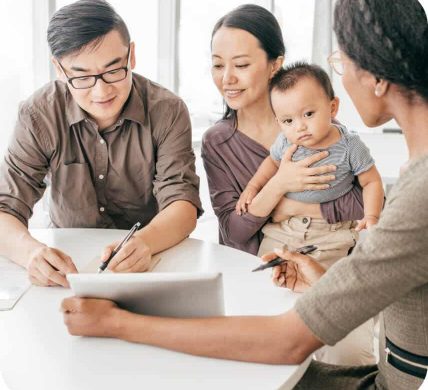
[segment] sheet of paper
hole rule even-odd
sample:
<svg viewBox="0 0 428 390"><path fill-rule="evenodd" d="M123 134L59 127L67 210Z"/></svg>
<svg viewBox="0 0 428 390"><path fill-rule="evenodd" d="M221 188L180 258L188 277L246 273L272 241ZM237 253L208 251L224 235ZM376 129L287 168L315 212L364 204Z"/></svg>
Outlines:
<svg viewBox="0 0 428 390"><path fill-rule="evenodd" d="M101 262L98 256L92 259L86 266L79 270L80 273L97 273ZM151 266L149 270L146 272L151 272L159 262L161 259L160 255L156 255L152 257L153 261ZM107 269L103 273L108 273L112 272Z"/></svg>
<svg viewBox="0 0 428 390"><path fill-rule="evenodd" d="M0 311L7 310L11 310L26 291L31 286L26 270L14 263L4 258L0 257Z"/></svg>

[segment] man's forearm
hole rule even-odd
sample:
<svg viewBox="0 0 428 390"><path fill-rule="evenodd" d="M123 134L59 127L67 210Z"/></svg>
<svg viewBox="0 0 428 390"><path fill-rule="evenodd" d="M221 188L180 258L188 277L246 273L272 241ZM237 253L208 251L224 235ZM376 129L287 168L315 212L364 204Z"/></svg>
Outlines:
<svg viewBox="0 0 428 390"><path fill-rule="evenodd" d="M114 319L115 327L114 337L129 341L147 344L200 356L204 356L234 360L273 364L297 364L301 362L312 352L322 345L304 324L298 315L294 310L279 316L260 317L229 317L190 319L177 319L141 316L136 314L118 310Z"/></svg>
<svg viewBox="0 0 428 390"><path fill-rule="evenodd" d="M44 245L31 236L26 226L14 216L4 212L0 212L0 255L4 256L16 263L24 267L27 267L31 252L37 248Z"/></svg>
<svg viewBox="0 0 428 390"><path fill-rule="evenodd" d="M153 218L151 222L136 234L143 238L145 243L149 246L152 255L173 246L185 239L194 229L196 225L197 215L196 207L191 203L187 201L183 201L179 200L172 203Z"/></svg>

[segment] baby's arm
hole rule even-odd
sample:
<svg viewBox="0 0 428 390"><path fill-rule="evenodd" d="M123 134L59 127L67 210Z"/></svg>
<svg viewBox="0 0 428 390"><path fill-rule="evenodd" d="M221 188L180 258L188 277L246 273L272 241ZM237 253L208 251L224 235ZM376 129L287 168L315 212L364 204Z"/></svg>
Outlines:
<svg viewBox="0 0 428 390"><path fill-rule="evenodd" d="M369 170L358 175L358 180L362 187L364 207L364 218L360 220L356 229L358 231L370 227L378 222L383 207L384 199L384 193L382 181L379 173L374 164Z"/></svg>
<svg viewBox="0 0 428 390"><path fill-rule="evenodd" d="M236 211L239 216L244 212L247 212L247 208L251 201L270 179L274 176L277 171L280 163L274 160L269 155L262 163L255 174L252 178L248 183L246 187L240 196L236 206Z"/></svg>

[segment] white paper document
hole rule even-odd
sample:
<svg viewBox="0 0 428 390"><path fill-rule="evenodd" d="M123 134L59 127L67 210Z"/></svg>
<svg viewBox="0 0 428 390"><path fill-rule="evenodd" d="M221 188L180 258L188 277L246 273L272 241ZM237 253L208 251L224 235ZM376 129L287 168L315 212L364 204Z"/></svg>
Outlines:
<svg viewBox="0 0 428 390"><path fill-rule="evenodd" d="M14 263L4 258L0 257L0 310L11 310L26 291L31 286L26 270Z"/></svg>
<svg viewBox="0 0 428 390"><path fill-rule="evenodd" d="M79 269L79 273L97 273L98 269L101 264L101 260L100 260L99 256L92 258L92 260L81 269ZM152 263L148 271L149 272L151 272L155 267L161 259L160 254L159 254L152 256ZM102 273L108 273L112 272L107 269Z"/></svg>

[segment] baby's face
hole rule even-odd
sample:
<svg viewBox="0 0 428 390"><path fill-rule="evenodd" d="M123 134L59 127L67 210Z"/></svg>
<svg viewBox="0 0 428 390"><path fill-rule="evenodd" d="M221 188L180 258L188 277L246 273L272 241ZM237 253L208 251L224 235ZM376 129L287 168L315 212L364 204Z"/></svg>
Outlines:
<svg viewBox="0 0 428 390"><path fill-rule="evenodd" d="M295 144L313 148L321 148L329 146L329 141L337 132L331 124L331 120L336 114L338 106L338 99L330 100L320 85L312 77L303 77L297 84L288 90L284 91L279 91L275 88L271 93L271 97L273 109L281 128L289 142Z"/></svg>

